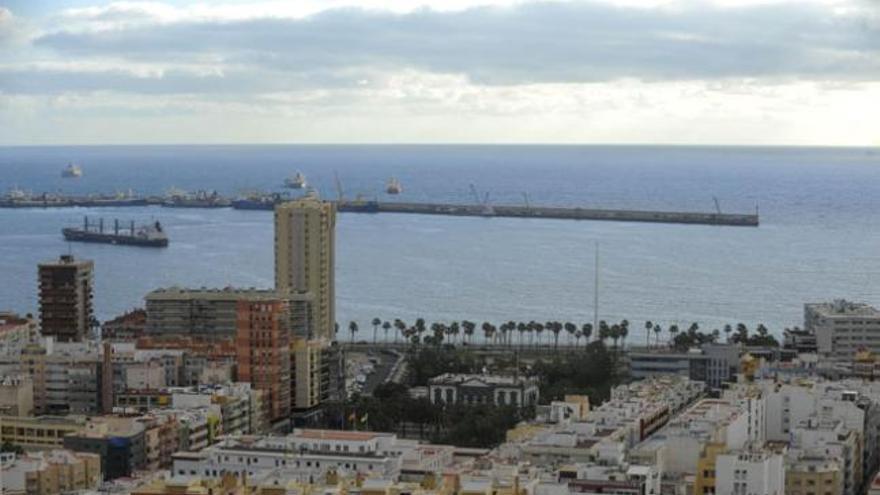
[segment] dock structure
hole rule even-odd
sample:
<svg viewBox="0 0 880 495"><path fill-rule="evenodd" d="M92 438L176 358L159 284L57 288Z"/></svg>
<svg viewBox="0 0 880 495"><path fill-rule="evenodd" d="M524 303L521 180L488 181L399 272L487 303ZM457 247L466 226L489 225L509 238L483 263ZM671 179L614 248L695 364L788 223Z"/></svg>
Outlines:
<svg viewBox="0 0 880 495"><path fill-rule="evenodd" d="M757 211L753 214L712 212L698 212L608 209L552 206L536 206L527 202L523 205L467 204L399 202L383 202L372 200L336 200L337 210L342 213L390 213L499 218L522 218L663 223L759 227L759 216ZM47 208L70 207L111 207L159 205L175 207L179 205L170 204L161 197L138 197L116 198L109 196L78 197L72 196L43 196L24 198L0 198L0 208ZM263 210L274 210L275 205L288 199L276 195L259 199L233 200L222 199L221 203L213 203L204 207L230 207L238 209ZM191 205L184 205L188 207L199 207Z"/></svg>
<svg viewBox="0 0 880 495"><path fill-rule="evenodd" d="M639 222L690 224L759 227L759 217L757 213L753 214L688 212L640 210L604 209L569 207L553 207L494 205L489 208L483 205L426 203L372 202L343 201L337 203L338 211L343 212L374 213L399 213L437 215L515 218L529 218Z"/></svg>

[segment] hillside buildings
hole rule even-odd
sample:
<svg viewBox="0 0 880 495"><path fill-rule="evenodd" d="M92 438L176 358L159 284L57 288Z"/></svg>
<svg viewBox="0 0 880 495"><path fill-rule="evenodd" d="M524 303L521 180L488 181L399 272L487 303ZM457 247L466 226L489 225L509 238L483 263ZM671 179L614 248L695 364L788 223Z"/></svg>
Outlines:
<svg viewBox="0 0 880 495"><path fill-rule="evenodd" d="M94 320L93 307L93 262L88 260L77 260L71 255L62 255L58 260L41 263L38 268L40 321L42 335L54 337L60 342L79 341L88 336Z"/></svg>

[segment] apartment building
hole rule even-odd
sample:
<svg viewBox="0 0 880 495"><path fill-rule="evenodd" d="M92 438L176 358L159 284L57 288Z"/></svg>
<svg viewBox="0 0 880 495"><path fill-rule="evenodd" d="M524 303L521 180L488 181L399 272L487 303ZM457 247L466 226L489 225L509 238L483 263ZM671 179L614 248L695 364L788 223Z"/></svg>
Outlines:
<svg viewBox="0 0 880 495"><path fill-rule="evenodd" d="M269 421L280 422L290 417L291 409L291 362L288 304L285 300L278 299L269 301L238 301L238 325L236 343L238 354L238 379L251 384L254 389L263 390L268 409Z"/></svg>
<svg viewBox="0 0 880 495"><path fill-rule="evenodd" d="M50 416L39 416L33 417L0 417L0 443L14 445L28 449L42 449L61 448L64 443L64 436L81 432L86 427L86 419L81 416L68 416L64 417Z"/></svg>
<svg viewBox="0 0 880 495"><path fill-rule="evenodd" d="M247 289L227 287L222 289L205 288L193 289L172 287L156 289L145 296L146 310L146 335L155 337L166 336L206 339L227 339L234 338L237 332L238 310L238 301L270 301L277 298L275 291L251 288Z"/></svg>
<svg viewBox="0 0 880 495"><path fill-rule="evenodd" d="M393 434L362 431L350 431L295 429L292 435L259 437L244 436L228 437L198 453L177 453L174 457L173 474L177 476L201 476L207 478L218 478L230 473L240 477L259 477L271 471L282 471L286 480L311 481L324 478L329 471L341 476L372 476L395 480L399 477L405 456L418 446L417 442L399 439Z"/></svg>
<svg viewBox="0 0 880 495"><path fill-rule="evenodd" d="M93 304L93 277L94 263L89 260L76 260L72 255L61 255L58 260L41 263L38 267L40 324L41 335L54 337L60 342L79 341L89 336L94 321Z"/></svg>
<svg viewBox="0 0 880 495"><path fill-rule="evenodd" d="M7 495L58 495L97 489L102 479L100 467L100 457L93 454L72 452L67 450L49 450L40 452L33 452L17 456L3 463L0 467L0 480L2 480L2 494Z"/></svg>
<svg viewBox="0 0 880 495"><path fill-rule="evenodd" d="M0 377L0 416L31 416L34 412L33 381L30 375L24 374L7 374Z"/></svg>
<svg viewBox="0 0 880 495"><path fill-rule="evenodd" d="M101 470L106 481L122 477L130 477L137 471L147 468L147 446L145 433L147 429L145 425L136 418L126 417L105 416L91 418L82 430L66 435L63 440L64 448L77 452L97 454L101 460Z"/></svg>
<svg viewBox="0 0 880 495"><path fill-rule="evenodd" d="M62 415L67 414L83 414L90 415L102 413L103 407L102 385L104 377L103 372L102 349L95 341L77 342L55 342L53 338L47 338L35 343L28 344L19 354L19 372L30 375L33 381L33 401L36 414Z"/></svg>
<svg viewBox="0 0 880 495"><path fill-rule="evenodd" d="M731 344L706 344L701 347L683 351L668 348L630 349L627 355L629 362L630 376L635 379L671 374L685 376L692 380L705 382L710 388L719 388L724 383L732 381L739 369L739 347Z"/></svg>
<svg viewBox="0 0 880 495"><path fill-rule="evenodd" d="M335 238L336 208L334 203L320 200L314 193L302 198L277 205L275 209L275 288L281 297L291 300L291 330L295 335L308 339L334 340L335 336ZM295 310L293 301L306 301L305 312Z"/></svg>
<svg viewBox="0 0 880 495"><path fill-rule="evenodd" d="M828 358L844 360L850 360L857 351L866 349L874 353L880 353L880 311L866 304L856 303L840 299L831 302L806 304L804 308L804 330L815 335L817 348L820 355Z"/></svg>
<svg viewBox="0 0 880 495"><path fill-rule="evenodd" d="M756 451L744 451L719 454L716 461L716 480L715 493L721 494L740 495L760 494L765 495L786 495L784 457L781 453L761 449Z"/></svg>

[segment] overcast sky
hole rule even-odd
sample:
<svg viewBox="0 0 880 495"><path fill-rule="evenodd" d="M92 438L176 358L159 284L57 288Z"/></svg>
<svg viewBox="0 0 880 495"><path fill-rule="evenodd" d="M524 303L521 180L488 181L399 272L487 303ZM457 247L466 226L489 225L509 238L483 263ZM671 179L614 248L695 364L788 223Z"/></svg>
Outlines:
<svg viewBox="0 0 880 495"><path fill-rule="evenodd" d="M418 143L422 142L557 143L779 144L880 146L880 0L600 0L578 1L478 0L370 0L101 2L94 0L0 0L0 144L205 143Z"/></svg>

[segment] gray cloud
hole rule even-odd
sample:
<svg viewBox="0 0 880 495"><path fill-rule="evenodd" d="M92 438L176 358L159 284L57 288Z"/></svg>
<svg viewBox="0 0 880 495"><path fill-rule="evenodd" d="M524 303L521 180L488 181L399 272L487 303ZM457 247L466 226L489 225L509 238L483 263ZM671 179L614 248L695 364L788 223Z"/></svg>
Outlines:
<svg viewBox="0 0 880 495"><path fill-rule="evenodd" d="M402 15L347 9L329 11L303 19L267 19L215 22L180 22L95 32L53 32L33 41L38 47L50 49L69 60L119 56L132 61L190 63L216 59L232 68L221 77L203 77L171 72L161 79L136 78L119 73L74 75L19 72L0 76L0 89L16 92L60 90L67 83L81 89L118 89L142 92L272 91L292 87L327 84L346 84L352 79L338 76L339 71L367 67L375 70L413 68L436 72L467 74L476 83L499 85L538 82L593 82L629 77L650 80L744 78L789 78L851 80L880 80L880 29L870 11L837 16L821 5L773 5L731 9L691 5L678 9L635 9L596 3L536 3L507 8L478 8L457 12L419 11Z"/></svg>

